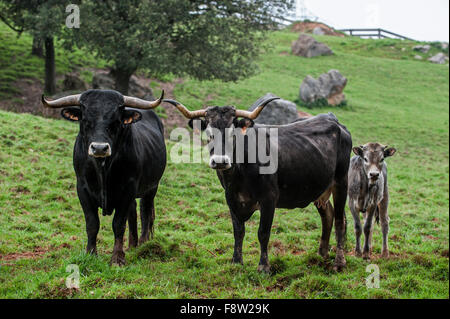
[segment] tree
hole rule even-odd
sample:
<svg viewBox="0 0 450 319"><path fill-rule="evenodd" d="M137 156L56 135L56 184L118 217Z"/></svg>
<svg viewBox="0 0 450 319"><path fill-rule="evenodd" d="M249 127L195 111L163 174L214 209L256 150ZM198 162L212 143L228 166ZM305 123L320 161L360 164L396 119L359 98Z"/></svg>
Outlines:
<svg viewBox="0 0 450 319"><path fill-rule="evenodd" d="M20 34L25 31L29 32L33 37L32 54L38 55L42 54L42 45L45 49L45 82L44 89L47 94L54 94L56 91L56 77L54 41L54 37L61 33L65 20L65 1L57 0L2 0L0 3L0 19L12 29Z"/></svg>
<svg viewBox="0 0 450 319"><path fill-rule="evenodd" d="M260 52L266 29L277 26L273 18L284 14L292 5L292 0L229 0L221 1L199 0L166 0L162 1L150 0L116 0L90 1L86 0L80 5L81 21L80 29L70 29L74 42L95 52L101 57L111 62L116 89L124 94L128 93L129 79L137 69L148 69L154 77L162 74L187 75L203 80L219 79L225 81L236 81L254 74L256 67L254 60Z"/></svg>

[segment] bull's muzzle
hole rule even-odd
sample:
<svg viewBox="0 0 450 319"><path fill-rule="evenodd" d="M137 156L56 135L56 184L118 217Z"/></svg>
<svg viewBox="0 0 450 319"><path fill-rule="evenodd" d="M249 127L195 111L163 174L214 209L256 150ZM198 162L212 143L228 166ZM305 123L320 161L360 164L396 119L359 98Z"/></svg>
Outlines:
<svg viewBox="0 0 450 319"><path fill-rule="evenodd" d="M231 168L231 161L229 157L230 156L226 156L214 155L212 157L211 155L209 166L213 169L221 170L225 170Z"/></svg>
<svg viewBox="0 0 450 319"><path fill-rule="evenodd" d="M109 143L104 143L92 142L89 146L88 152L89 156L91 156L97 158L102 158L106 157L111 156L111 148Z"/></svg>

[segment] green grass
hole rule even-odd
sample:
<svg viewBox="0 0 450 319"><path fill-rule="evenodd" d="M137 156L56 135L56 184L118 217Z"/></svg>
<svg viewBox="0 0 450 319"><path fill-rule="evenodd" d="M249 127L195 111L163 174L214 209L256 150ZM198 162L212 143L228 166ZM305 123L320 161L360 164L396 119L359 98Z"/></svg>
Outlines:
<svg viewBox="0 0 450 319"><path fill-rule="evenodd" d="M223 191L215 174L206 164L168 164L156 200L155 238L143 246L126 252L127 265L122 268L108 266L113 244L112 217L102 217L98 243L99 257L83 254L86 241L84 218L76 194L71 155L78 125L62 121L0 111L0 255L46 250L36 259L0 260L0 297L7 298L280 298L449 298L449 268L448 259L449 237L449 106L449 67L389 56L389 49L374 49L375 55L370 57L369 40L319 37L336 51L336 56L306 59L281 53L290 50L290 42L298 36L288 32L276 32L269 38L274 50L264 53L258 63L262 73L238 83L202 82L188 79L175 90L176 98L193 109L207 104L248 106L265 93L271 92L289 100L297 100L299 84L308 73L316 77L332 68L340 70L349 80L345 92L348 104L340 108L324 107L307 110L314 114L333 111L352 134L355 145L375 140L396 147L399 153L388 160L389 170L391 231L389 235L392 257L387 260L376 258L369 262L347 254L347 268L341 273L332 272L329 261L322 260L316 253L321 230L319 215L312 204L305 209L277 210L271 235L269 256L274 270L272 275L258 273L259 247L257 236L259 211L248 221L244 243L244 266L232 265L233 242L232 227ZM81 272L81 286L79 291L65 290L66 267L70 264L78 264ZM366 265L376 263L380 269L381 280L379 289L366 289ZM348 253L354 248L352 219L347 208L348 228ZM381 247L381 229L376 225L374 236L374 255L379 256Z"/></svg>

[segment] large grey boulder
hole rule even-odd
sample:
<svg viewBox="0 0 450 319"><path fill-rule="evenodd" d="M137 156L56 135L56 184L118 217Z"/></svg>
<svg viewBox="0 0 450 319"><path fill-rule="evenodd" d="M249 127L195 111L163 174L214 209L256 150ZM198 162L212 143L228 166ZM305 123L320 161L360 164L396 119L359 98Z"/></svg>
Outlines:
<svg viewBox="0 0 450 319"><path fill-rule="evenodd" d="M441 53L438 53L434 56L428 59L428 61L433 62L431 63L444 64L446 63L446 55L444 53L440 52Z"/></svg>
<svg viewBox="0 0 450 319"><path fill-rule="evenodd" d="M305 34L300 34L299 38L293 42L291 48L293 54L309 58L317 56L328 55L334 55L333 51L326 45L317 41L312 37Z"/></svg>
<svg viewBox="0 0 450 319"><path fill-rule="evenodd" d="M426 53L430 50L431 46L429 45L417 45L413 47L413 50L423 52L421 53Z"/></svg>
<svg viewBox="0 0 450 319"><path fill-rule="evenodd" d="M147 87L141 84L136 76L132 75L130 79L129 86L128 95L148 100L154 100L153 92L150 87ZM93 75L92 86L95 89L104 89L115 90L115 80L111 73L100 72Z"/></svg>
<svg viewBox="0 0 450 319"><path fill-rule="evenodd" d="M327 73L321 74L317 80L308 75L301 84L300 89L300 99L307 104L311 104L319 100L325 99L329 105L338 105L342 103L345 99L345 95L343 94L343 90L347 83L347 79L337 70L331 70Z"/></svg>
<svg viewBox="0 0 450 319"><path fill-rule="evenodd" d="M298 114L296 104L290 101L282 99L278 99L280 100L275 100L266 105L265 107L258 117L254 121L255 123L273 125L281 125L290 123L298 118ZM252 111L264 101L272 97L276 97L273 93L268 93L260 98L252 104L248 110Z"/></svg>
<svg viewBox="0 0 450 319"><path fill-rule="evenodd" d="M320 27L318 26L314 28L312 33L315 35L325 35L325 31Z"/></svg>

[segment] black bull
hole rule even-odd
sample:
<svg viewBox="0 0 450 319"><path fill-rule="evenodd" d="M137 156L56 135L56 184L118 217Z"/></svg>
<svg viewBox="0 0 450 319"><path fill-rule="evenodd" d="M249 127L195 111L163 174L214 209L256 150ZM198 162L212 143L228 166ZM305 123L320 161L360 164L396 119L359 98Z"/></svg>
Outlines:
<svg viewBox="0 0 450 319"><path fill-rule="evenodd" d="M125 255L123 249L123 240L127 218L129 225L129 246L137 246L137 227L136 198L141 198L141 214L142 230L139 243L145 242L151 233L155 216L154 201L158 186L166 165L166 151L163 132L163 126L157 115L151 110L145 110L160 105L163 95L159 100L152 102L124 96L115 91L89 90L80 95L70 96L54 101L42 100L45 106L56 108L66 106L61 113L64 118L81 123L74 147L73 162L77 180L77 192L85 217L88 240L87 252L96 254L96 241L100 223L97 209L102 208L104 215L110 215L115 211L112 224L115 240L111 263L121 265L125 264ZM127 106L133 106L144 110L138 110Z"/></svg>
<svg viewBox="0 0 450 319"><path fill-rule="evenodd" d="M262 104L259 111L253 113L237 110L233 107L210 107L204 110L190 112L181 104L172 100L164 100L176 106L186 117L193 119L202 118L202 129L213 128L222 132L221 136L227 136L226 128L245 128L252 127L256 132L261 129L278 128L278 170L272 174L260 174L259 168L261 164L257 162L229 163L210 164L211 167L217 169L217 174L224 189L232 220L235 240L233 262L242 263L242 246L245 233L245 222L251 217L255 210L259 209L261 214L258 234L261 250L260 260L258 270L270 271L268 256L268 245L275 208L303 208L313 202L320 214L322 222L322 231L319 252L324 258L328 257L330 235L334 219L336 228L337 248L335 262L335 269L340 270L345 266L344 246L345 234L345 207L347 194L349 161L352 145L351 135L332 113L323 114L282 126L253 126L253 120L267 103ZM332 193L334 209L329 200ZM244 151L249 151L247 142ZM243 121L237 118L244 117Z"/></svg>

